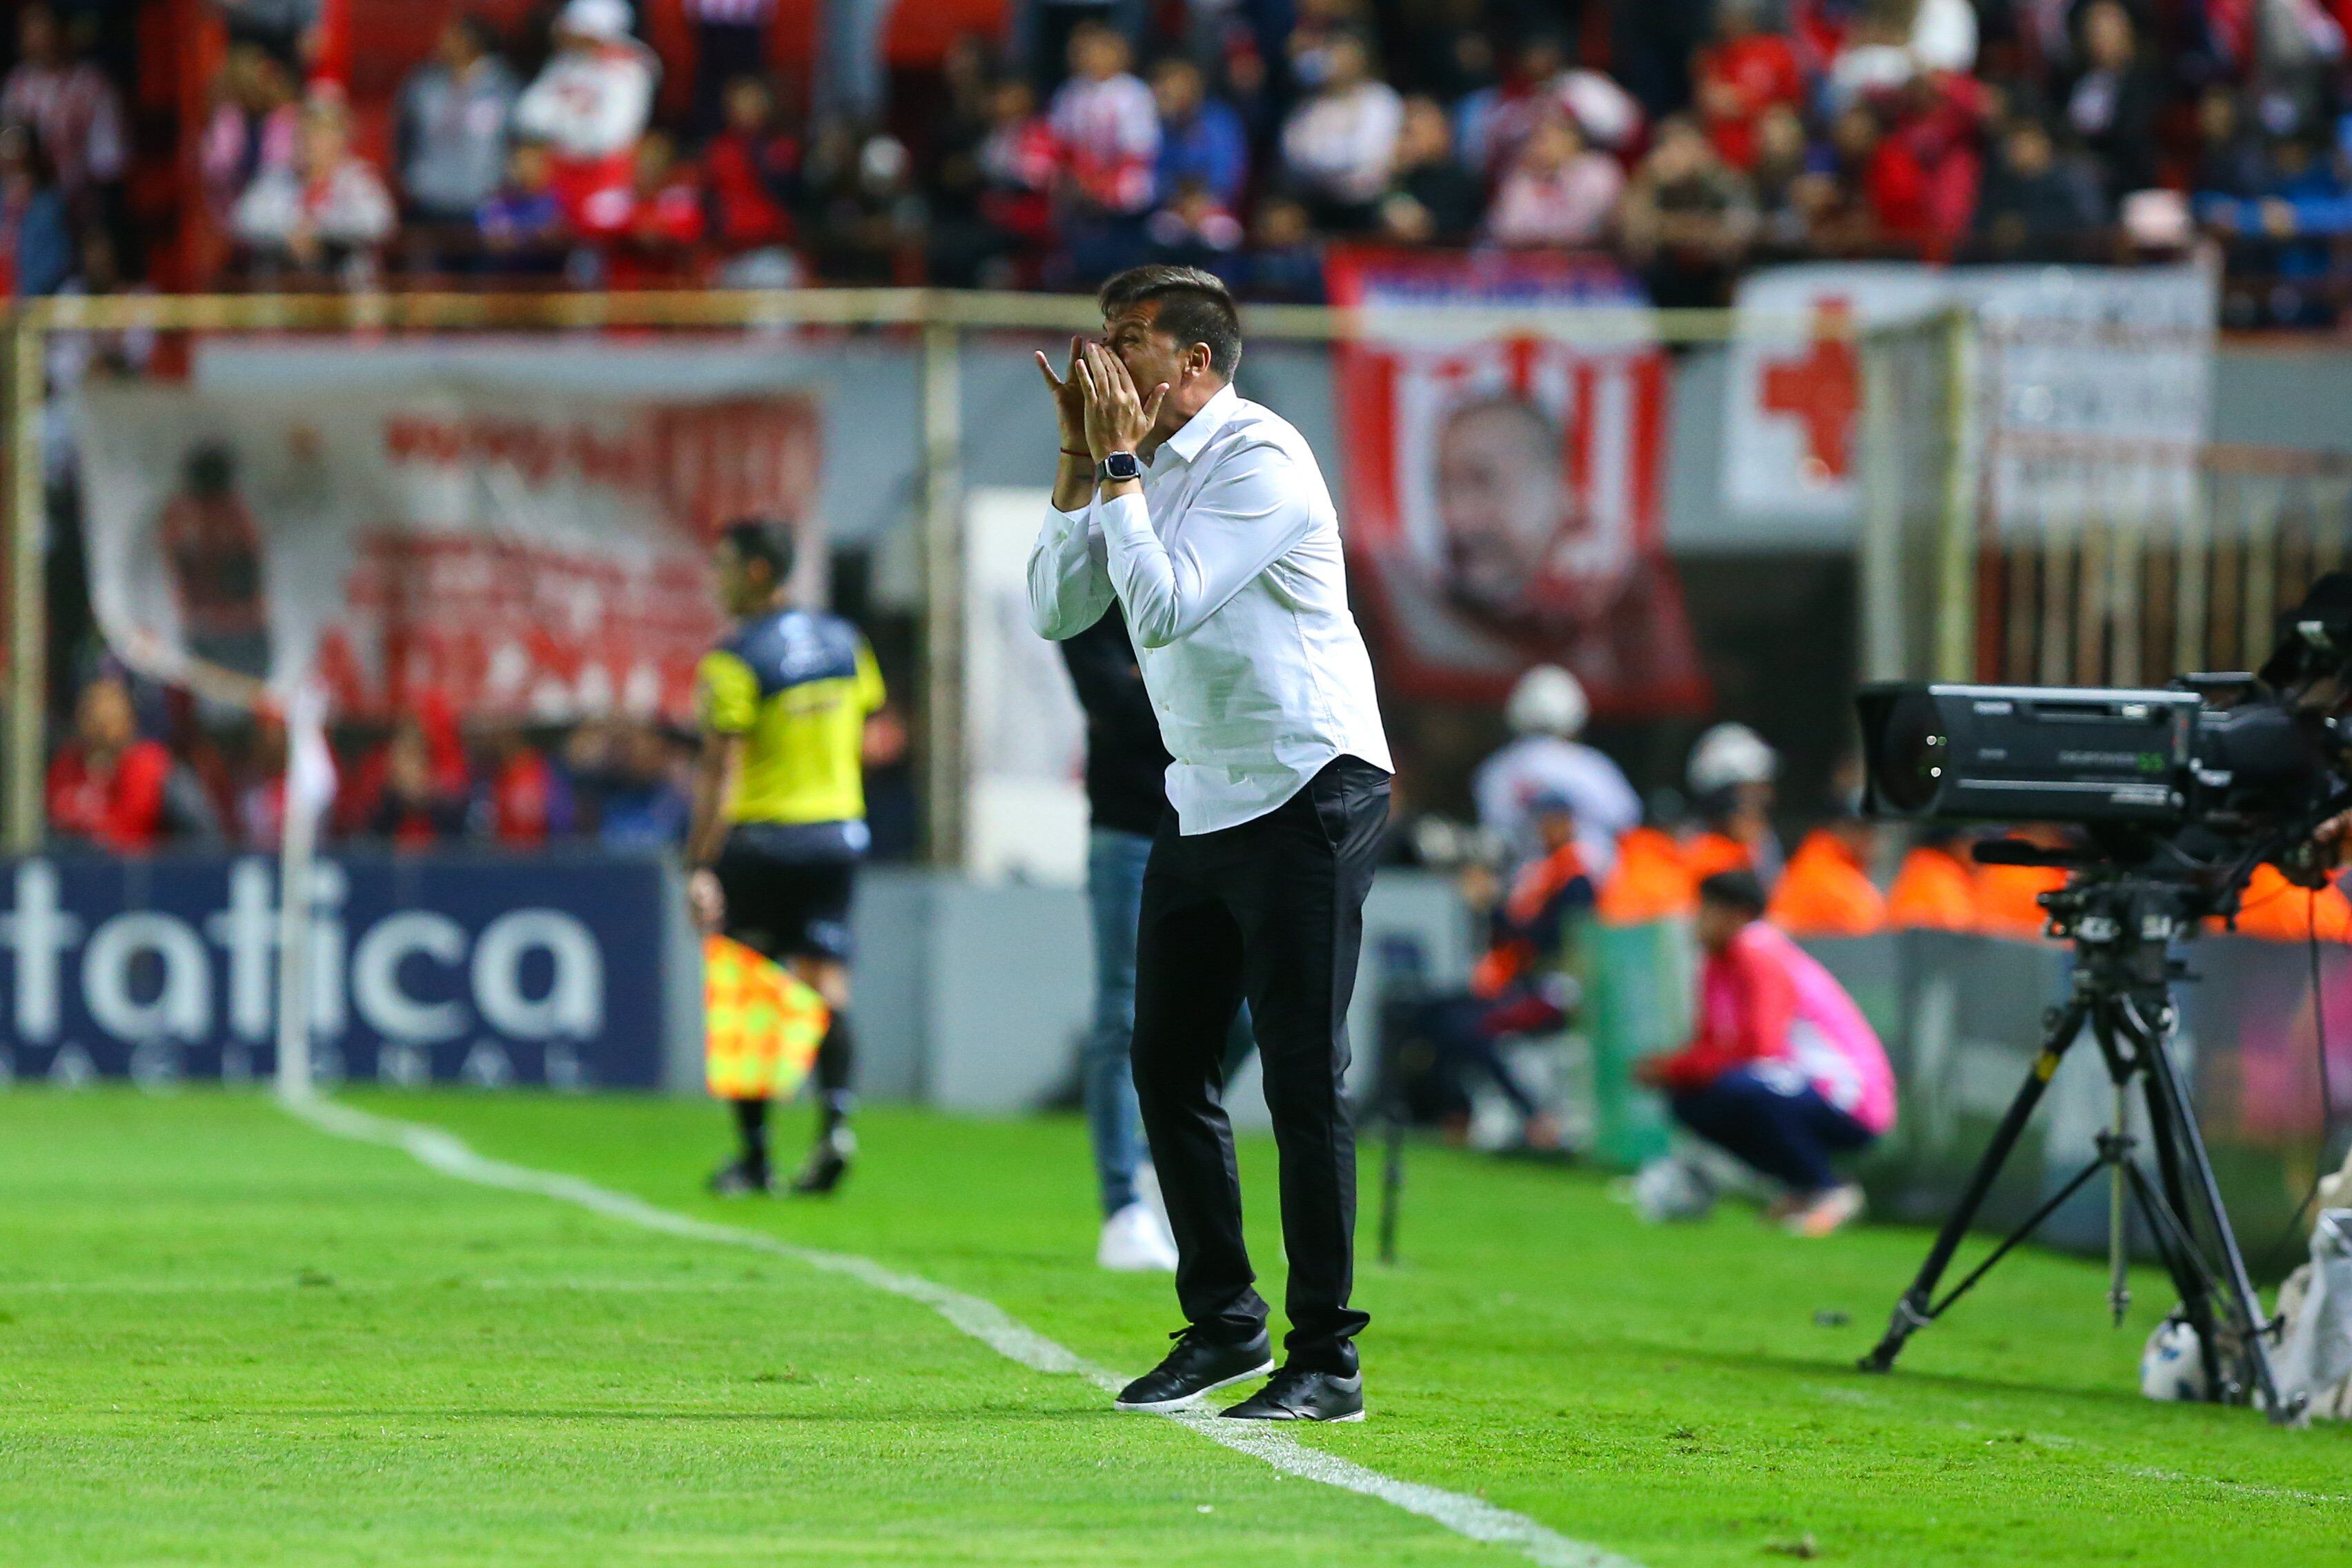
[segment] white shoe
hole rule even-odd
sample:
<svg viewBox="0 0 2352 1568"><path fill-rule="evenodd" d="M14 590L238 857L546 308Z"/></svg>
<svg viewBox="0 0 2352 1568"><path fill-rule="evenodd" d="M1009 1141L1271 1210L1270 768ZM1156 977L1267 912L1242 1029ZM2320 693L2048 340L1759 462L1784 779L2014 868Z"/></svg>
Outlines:
<svg viewBox="0 0 2352 1568"><path fill-rule="evenodd" d="M1138 1199L1148 1210L1155 1231L1164 1243L1169 1255L1172 1258L1176 1255L1176 1245L1155 1166L1147 1161L1137 1167L1135 1187Z"/></svg>
<svg viewBox="0 0 2352 1568"><path fill-rule="evenodd" d="M1829 1236L1862 1216L1865 1205L1863 1188L1857 1184L1845 1184L1826 1190L1813 1196L1781 1222L1790 1235L1816 1238Z"/></svg>
<svg viewBox="0 0 2352 1568"><path fill-rule="evenodd" d="M1118 1211L1104 1222L1097 1250L1097 1265L1106 1269L1125 1272L1173 1272L1178 1265L1176 1252L1163 1227L1144 1205L1136 1202Z"/></svg>

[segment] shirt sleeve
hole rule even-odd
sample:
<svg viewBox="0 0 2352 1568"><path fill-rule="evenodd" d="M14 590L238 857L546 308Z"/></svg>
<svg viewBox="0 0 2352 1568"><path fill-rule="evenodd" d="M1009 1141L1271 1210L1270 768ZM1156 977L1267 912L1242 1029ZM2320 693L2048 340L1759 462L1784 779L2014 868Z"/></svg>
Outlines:
<svg viewBox="0 0 2352 1568"><path fill-rule="evenodd" d="M755 725L758 707L758 683L752 669L739 657L724 650L715 650L704 657L698 671L698 706L704 731L721 735L744 734Z"/></svg>
<svg viewBox="0 0 2352 1568"><path fill-rule="evenodd" d="M1105 537L1096 520L1097 508L1091 502L1086 510L1067 513L1050 506L1028 563L1028 584L1032 626L1041 637L1058 641L1071 637L1097 622L1113 601L1113 584L1107 571Z"/></svg>
<svg viewBox="0 0 2352 1568"><path fill-rule="evenodd" d="M1305 539L1315 521L1288 454L1270 444L1256 444L1226 457L1162 538L1152 529L1142 495L1135 491L1101 502L1098 508L1108 549L1108 573L1138 646L1156 649L1189 636L1244 587Z"/></svg>
<svg viewBox="0 0 2352 1568"><path fill-rule="evenodd" d="M856 652L856 692L858 705L862 711L870 714L880 710L887 700L887 690L876 658L866 639L861 635L857 639Z"/></svg>

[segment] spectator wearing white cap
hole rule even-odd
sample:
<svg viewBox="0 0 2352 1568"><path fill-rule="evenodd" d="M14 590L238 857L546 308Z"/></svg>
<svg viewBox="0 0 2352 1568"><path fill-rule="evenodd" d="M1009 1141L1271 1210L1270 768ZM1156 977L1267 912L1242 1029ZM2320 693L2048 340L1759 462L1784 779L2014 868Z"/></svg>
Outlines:
<svg viewBox="0 0 2352 1568"><path fill-rule="evenodd" d="M636 148L649 120L658 68L652 52L631 35L632 17L627 0L569 0L554 24L556 53L516 104L515 127L520 135L548 143L554 160L554 188L574 229L585 235L611 235L627 224L633 206L632 185Z"/></svg>
<svg viewBox="0 0 2352 1568"><path fill-rule="evenodd" d="M1542 853L1534 806L1548 795L1563 797L1575 813L1578 848L1590 875L1597 881L1614 865L1617 837L1640 822L1641 801L1617 764L1603 752L1577 740L1589 718L1590 703L1580 682L1563 668L1545 664L1529 669L1516 685L1506 706L1506 719L1516 738L1485 761L1474 775L1473 791L1481 826L1502 842L1511 868Z"/></svg>
<svg viewBox="0 0 2352 1568"><path fill-rule="evenodd" d="M1724 870L1753 873L1768 889L1778 878L1784 859L1769 819L1779 761L1776 751L1748 725L1723 721L1704 731L1693 747L1686 766L1686 783L1702 828L1685 847L1685 858L1695 881Z"/></svg>

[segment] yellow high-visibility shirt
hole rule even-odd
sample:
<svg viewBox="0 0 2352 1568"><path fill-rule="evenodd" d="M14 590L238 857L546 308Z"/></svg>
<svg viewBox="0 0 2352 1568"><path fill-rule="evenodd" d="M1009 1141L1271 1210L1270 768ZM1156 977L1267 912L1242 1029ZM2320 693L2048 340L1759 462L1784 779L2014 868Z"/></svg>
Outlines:
<svg viewBox="0 0 2352 1568"><path fill-rule="evenodd" d="M742 766L725 814L730 823L794 825L862 821L865 814L861 752L865 721L886 700L878 667L864 636L839 617L803 610L783 610L751 618L704 658L698 672L702 728L710 734L744 737Z"/></svg>

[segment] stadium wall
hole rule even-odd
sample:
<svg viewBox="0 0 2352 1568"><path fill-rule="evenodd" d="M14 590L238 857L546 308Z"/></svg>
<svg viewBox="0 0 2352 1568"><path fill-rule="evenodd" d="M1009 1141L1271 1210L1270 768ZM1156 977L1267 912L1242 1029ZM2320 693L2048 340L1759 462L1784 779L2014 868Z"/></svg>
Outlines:
<svg viewBox="0 0 2352 1568"><path fill-rule="evenodd" d="M315 1058L325 1075L390 1085L700 1092L699 961L674 868L653 856L335 855L317 868ZM130 1079L159 1092L189 1081L266 1082L272 1065L275 866L267 858L190 855L132 859L56 856L0 861L0 1084ZM1087 916L1081 891L877 867L864 880L856 922L864 1090L874 1098L982 1114L1016 1114L1070 1100L1091 998ZM1865 1171L1878 1213L1921 1221L1944 1213L2036 1053L2043 1010L2064 994L2067 954L2053 944L1914 931L1808 944L1845 981L1885 1038L1903 1091L1902 1120ZM2220 935L2198 944L2177 1049L2232 1207L2252 1235L2280 1226L2307 1184L2319 1133L2318 1022L2352 1016L2352 952L2324 946L2316 971L2301 945ZM1367 907L1366 963L1351 1016L1354 1090L1370 1093L1381 1052L1377 1013L1392 952L1417 952L1427 984L1450 987L1468 973L1471 934L1450 881L1432 872L1385 872ZM2095 1051L2072 1052L1988 1210L1991 1221L2026 1213L2085 1160L2113 1103ZM1587 979L1673 1013L1687 954L1676 942L1612 942L1594 949L1622 971ZM2053 1240L2095 1247L2105 1232L2105 1194L2089 1191L2053 1221ZM1589 1093L1624 1099L1624 1060L1596 1012ZM1626 1163L1662 1149L1660 1122L1634 1107L1633 1137L1601 1127L1606 1157ZM1232 1086L1236 1124L1266 1126L1255 1063ZM2329 1074L2352 1079L2352 1040L2339 1026ZM1636 1020L1648 1036L1669 1039L1680 1026L1663 1015Z"/></svg>

